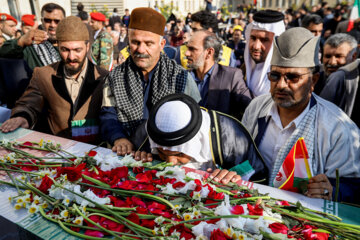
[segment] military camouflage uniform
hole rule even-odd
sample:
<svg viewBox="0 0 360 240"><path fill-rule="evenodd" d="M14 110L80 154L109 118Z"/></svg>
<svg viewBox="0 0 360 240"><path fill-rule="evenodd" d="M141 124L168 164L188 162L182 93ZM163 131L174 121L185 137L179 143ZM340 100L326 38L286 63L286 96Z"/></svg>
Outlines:
<svg viewBox="0 0 360 240"><path fill-rule="evenodd" d="M91 56L93 63L105 69L110 71L112 69L113 63L113 43L111 35L107 32L103 30L98 34L98 35L92 45L91 50L92 51Z"/></svg>

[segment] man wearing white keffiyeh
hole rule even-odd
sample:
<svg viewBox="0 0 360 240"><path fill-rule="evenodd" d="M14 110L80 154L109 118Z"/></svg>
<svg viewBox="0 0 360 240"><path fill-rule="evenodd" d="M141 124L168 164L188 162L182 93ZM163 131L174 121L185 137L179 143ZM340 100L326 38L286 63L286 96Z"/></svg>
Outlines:
<svg viewBox="0 0 360 240"><path fill-rule="evenodd" d="M269 71L271 58L273 50L272 44L275 36L278 36L285 31L285 26L283 21L284 15L278 11L268 10L258 11L254 16L254 21L247 26L245 33L246 45L244 54L245 68L241 67L244 73L248 87L252 92L255 97L269 92L270 86L266 73Z"/></svg>
<svg viewBox="0 0 360 240"><path fill-rule="evenodd" d="M276 183L275 179L286 156L299 138L303 137L308 151L310 168L313 176L309 181L305 194L309 197L317 198L332 199L333 187L335 185L336 169L339 169L340 177L340 190L339 201L359 202L355 194L359 194L360 170L359 128L336 106L312 93L319 76L318 69L319 64L318 55L319 48L318 37L314 37L311 32L303 28L292 28L275 38L273 46L274 50L271 62L271 68L268 77L271 85L270 94L263 95L254 99L246 110L242 121L253 136L265 161L265 165L269 171L269 183L272 187Z"/></svg>

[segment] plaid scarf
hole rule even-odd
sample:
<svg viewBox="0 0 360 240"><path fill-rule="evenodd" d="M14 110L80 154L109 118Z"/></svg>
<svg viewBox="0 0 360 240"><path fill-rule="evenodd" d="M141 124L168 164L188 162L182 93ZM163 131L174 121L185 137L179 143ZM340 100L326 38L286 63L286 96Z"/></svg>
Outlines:
<svg viewBox="0 0 360 240"><path fill-rule="evenodd" d="M118 120L122 123L124 127L130 130L130 132L134 132L141 123L143 119L144 98L143 77L141 70L136 65L130 56L125 62L109 73L108 82L115 99ZM165 54L161 53L160 58L153 75L151 81L148 103L150 102L152 106L158 102L162 98L170 94L184 92L188 74L186 70L179 65L174 60L170 60Z"/></svg>
<svg viewBox="0 0 360 240"><path fill-rule="evenodd" d="M49 41L46 41L40 44L34 44L32 45L40 60L44 66L46 66L59 61L61 60L60 56L58 52L55 48Z"/></svg>

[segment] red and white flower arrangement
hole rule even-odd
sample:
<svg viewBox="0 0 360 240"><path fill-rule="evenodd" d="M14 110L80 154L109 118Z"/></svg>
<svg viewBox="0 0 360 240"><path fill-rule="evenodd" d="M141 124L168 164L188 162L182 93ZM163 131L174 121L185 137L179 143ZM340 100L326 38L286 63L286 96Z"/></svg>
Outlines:
<svg viewBox="0 0 360 240"><path fill-rule="evenodd" d="M204 239L218 240L225 239L324 239L340 237L356 240L360 234L360 226L343 223L336 216L317 212L299 205L275 199L235 184L225 185L204 179L202 175L186 171L178 166L172 166L168 163L160 163L156 165L135 161L130 155L120 159L115 155L111 154L104 156L92 150L82 157L63 151L60 146L48 141L18 143L2 141L0 147L8 150L7 154L0 157L0 169L8 174L10 182L2 181L0 183L11 185L17 188L18 192L17 196L9 196L10 201L15 209L27 208L30 214L40 214L48 220L57 223L67 232L81 238L90 239ZM56 156L47 161L45 157L34 156L23 149L33 149L50 152Z"/></svg>

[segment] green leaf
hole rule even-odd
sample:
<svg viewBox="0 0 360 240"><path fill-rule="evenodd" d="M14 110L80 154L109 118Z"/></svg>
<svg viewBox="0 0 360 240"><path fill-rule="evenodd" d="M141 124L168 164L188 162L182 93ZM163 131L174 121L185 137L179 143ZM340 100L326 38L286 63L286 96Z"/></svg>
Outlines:
<svg viewBox="0 0 360 240"><path fill-rule="evenodd" d="M312 232L318 232L331 234L332 233L328 231L323 229L312 229Z"/></svg>
<svg viewBox="0 0 360 240"><path fill-rule="evenodd" d="M283 221L286 226L290 229L295 226L299 225L300 223L296 220L288 216L284 215L283 214L282 219Z"/></svg>
<svg viewBox="0 0 360 240"><path fill-rule="evenodd" d="M170 201L173 205L182 205L187 201L186 198L182 197L178 197Z"/></svg>
<svg viewBox="0 0 360 240"><path fill-rule="evenodd" d="M299 200L296 204L296 206L297 206L299 210L304 211L305 211L305 210L301 203L300 202Z"/></svg>

